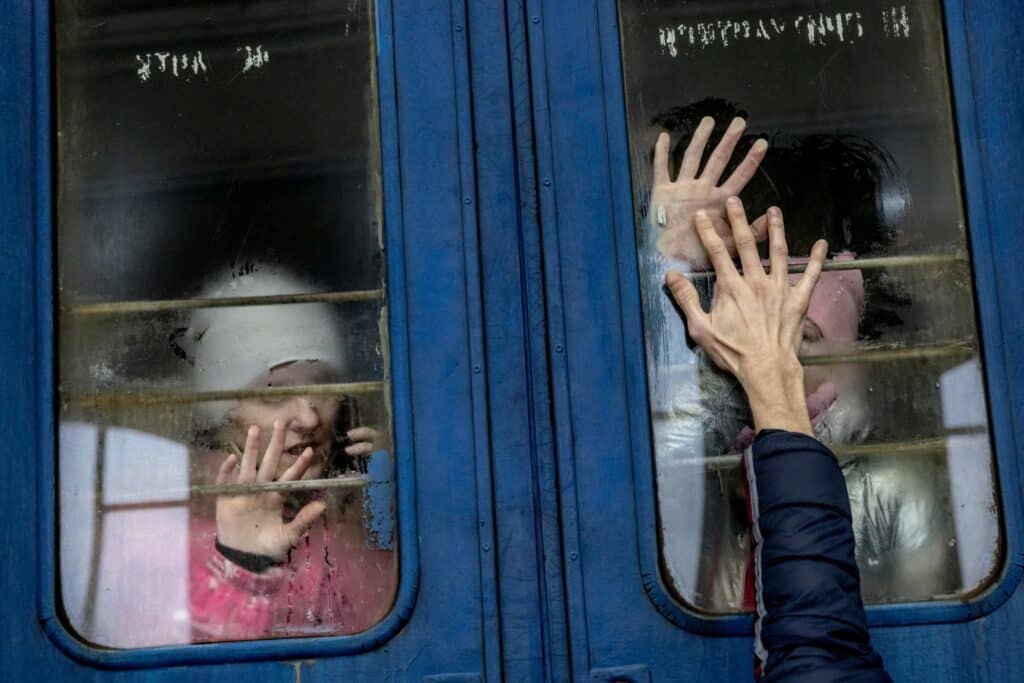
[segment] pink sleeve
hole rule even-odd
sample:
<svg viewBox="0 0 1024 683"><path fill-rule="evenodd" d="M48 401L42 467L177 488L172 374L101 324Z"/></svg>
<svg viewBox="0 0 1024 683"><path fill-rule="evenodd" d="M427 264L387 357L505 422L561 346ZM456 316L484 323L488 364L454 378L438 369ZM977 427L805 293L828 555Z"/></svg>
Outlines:
<svg viewBox="0 0 1024 683"><path fill-rule="evenodd" d="M284 578L285 570L281 567L274 567L258 574L249 571L226 559L210 545L207 550L193 547L190 571L190 590L189 601L193 642L258 639L270 636L277 596Z"/></svg>

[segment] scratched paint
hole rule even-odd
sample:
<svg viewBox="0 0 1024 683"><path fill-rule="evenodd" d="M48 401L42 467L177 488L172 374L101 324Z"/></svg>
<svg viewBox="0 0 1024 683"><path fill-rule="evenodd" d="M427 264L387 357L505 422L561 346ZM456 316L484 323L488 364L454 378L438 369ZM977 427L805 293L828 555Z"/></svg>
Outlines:
<svg viewBox="0 0 1024 683"><path fill-rule="evenodd" d="M805 13L792 16L777 16L750 18L738 17L683 23L658 27L658 42L662 53L673 58L692 49L702 50L733 47L745 43L759 43L788 40L803 42L813 47L824 47L838 45L852 45L867 35L874 27L863 12L851 9L832 12ZM885 38L908 39L911 33L910 15L905 5L894 5L881 10L881 33Z"/></svg>
<svg viewBox="0 0 1024 683"><path fill-rule="evenodd" d="M906 5L892 6L882 11L882 17L883 29L886 37L893 38L910 38L910 20L908 10Z"/></svg>
<svg viewBox="0 0 1024 683"><path fill-rule="evenodd" d="M174 78L182 78L188 81L193 77L209 72L208 59L200 49L193 52L174 53L167 51L149 52L135 55L136 74L140 81L144 83L148 82L156 76L161 74Z"/></svg>
<svg viewBox="0 0 1024 683"><path fill-rule="evenodd" d="M262 69L270 60L270 53L260 45L252 46L246 45L237 49L237 52L244 52L244 60L242 70L243 74L255 69Z"/></svg>
<svg viewBox="0 0 1024 683"><path fill-rule="evenodd" d="M682 204L691 213L707 194L680 196L674 209L651 181L681 167L698 122L711 115L721 132L735 115L750 121L731 163L735 169L758 137L772 141L765 162L739 192L753 216L775 202L783 205L794 253L804 253L815 239L825 236L832 250L884 256L929 250L928 244L964 244L956 160L940 3L903 0L761 3L708 0L623 0L620 6L624 82L631 157L641 309L645 337L647 396L654 467L655 502L643 522L659 531L649 539L660 546L659 563L649 565L651 596L670 616L691 620L672 603L688 604L708 613L738 613L749 607L744 588L750 547L738 454L754 434L736 439L749 417L740 386L715 372L707 356L696 353L663 286L665 271L701 268L685 251L662 240ZM864 602L870 604L953 600L960 604L1000 579L1002 538L981 361L977 357L927 365L915 361L808 368L809 386L827 387L831 406L814 417L816 433L843 454ZM976 338L969 271L949 272L942 287L931 269L908 269L871 274L844 292L866 289L865 308L846 316L849 341L858 354L891 342L913 348L941 338ZM890 458L894 441L936 435L935 454ZM667 168L654 160L655 133L664 130L671 135ZM871 320L886 316L883 290L894 285L892 304L901 310L871 332ZM713 297L713 284L697 280L704 303ZM818 370L853 381L831 395L837 385ZM809 334L801 351L809 354L815 339ZM907 113L921 110L930 115L911 118ZM843 414L842 427L829 416ZM835 315L836 298L825 308Z"/></svg>
<svg viewBox="0 0 1024 683"><path fill-rule="evenodd" d="M209 57L200 50L182 52L158 51L139 53L134 56L134 66L136 75L141 83L147 83L158 77L181 80L188 82L201 75L205 77L211 69ZM240 56L240 74L244 75L252 71L264 68L270 61L270 52L261 45L246 45L236 48L235 53Z"/></svg>

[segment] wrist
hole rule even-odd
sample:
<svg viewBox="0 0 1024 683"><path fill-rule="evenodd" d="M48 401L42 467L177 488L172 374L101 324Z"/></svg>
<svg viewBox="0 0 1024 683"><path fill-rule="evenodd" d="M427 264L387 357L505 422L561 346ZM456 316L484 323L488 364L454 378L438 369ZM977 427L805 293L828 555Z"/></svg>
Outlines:
<svg viewBox="0 0 1024 683"><path fill-rule="evenodd" d="M806 401L803 370L794 354L791 358L763 360L754 365L750 371L739 373L739 380L746 393L753 418L755 431L759 432L764 429L782 429L814 436Z"/></svg>
<svg viewBox="0 0 1024 683"><path fill-rule="evenodd" d="M274 548L267 547L266 543L262 542L260 535L254 531L235 528L229 525L222 525L218 524L216 542L231 549L254 556L266 557L280 563L286 558L286 552L279 552Z"/></svg>
<svg viewBox="0 0 1024 683"><path fill-rule="evenodd" d="M281 566L285 561L268 555L251 552L233 547L222 542L220 538L215 538L215 549L226 559L248 571L259 574L273 567Z"/></svg>

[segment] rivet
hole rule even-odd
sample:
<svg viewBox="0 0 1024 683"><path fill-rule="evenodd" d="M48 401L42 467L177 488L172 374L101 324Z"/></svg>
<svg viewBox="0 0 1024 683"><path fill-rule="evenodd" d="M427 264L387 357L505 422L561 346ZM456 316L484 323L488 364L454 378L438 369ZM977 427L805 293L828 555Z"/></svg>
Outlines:
<svg viewBox="0 0 1024 683"><path fill-rule="evenodd" d="M544 178L543 180L543 184L546 186L550 186L552 182L550 178Z"/></svg>
<svg viewBox="0 0 1024 683"><path fill-rule="evenodd" d="M535 24L539 23L540 19L539 16L534 15L531 19L534 24Z"/></svg>
<svg viewBox="0 0 1024 683"><path fill-rule="evenodd" d="M563 349L564 348L562 344L556 344L555 348L556 352L562 353Z"/></svg>
<svg viewBox="0 0 1024 683"><path fill-rule="evenodd" d="M476 373L480 373L481 371L481 366L479 365L474 365L473 368L473 372Z"/></svg>
<svg viewBox="0 0 1024 683"><path fill-rule="evenodd" d="M456 24L455 27L456 32L460 32L463 30L463 26L460 24Z"/></svg>
<svg viewBox="0 0 1024 683"><path fill-rule="evenodd" d="M464 204L468 205L472 203L472 199L469 197L465 197L464 200Z"/></svg>
<svg viewBox="0 0 1024 683"><path fill-rule="evenodd" d="M570 559L575 562L578 558L578 553L574 551L570 553Z"/></svg>
<svg viewBox="0 0 1024 683"><path fill-rule="evenodd" d="M485 552L489 552L490 548L490 546L488 543L484 543L482 546L482 548Z"/></svg>

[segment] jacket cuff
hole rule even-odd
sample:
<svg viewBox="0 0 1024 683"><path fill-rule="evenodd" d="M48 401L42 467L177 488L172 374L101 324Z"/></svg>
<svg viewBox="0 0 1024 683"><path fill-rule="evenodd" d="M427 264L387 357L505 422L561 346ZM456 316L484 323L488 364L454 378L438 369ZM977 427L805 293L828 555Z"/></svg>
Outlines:
<svg viewBox="0 0 1024 683"><path fill-rule="evenodd" d="M211 553L207 561L207 565L213 576L217 581L255 596L269 596L278 592L283 582L285 575L285 567L279 564L271 566L262 571L253 571L233 561L220 552Z"/></svg>
<svg viewBox="0 0 1024 683"><path fill-rule="evenodd" d="M752 448L752 464L756 478L762 514L768 513L775 509L794 505L831 507L849 520L850 512L844 477L835 456L830 449L815 438L804 434L775 429L766 429L759 432Z"/></svg>
<svg viewBox="0 0 1024 683"><path fill-rule="evenodd" d="M283 561L276 560L269 556L251 553L226 546L219 541L219 539L215 539L215 548L223 557L237 565L253 573L262 573L271 567L284 565Z"/></svg>

